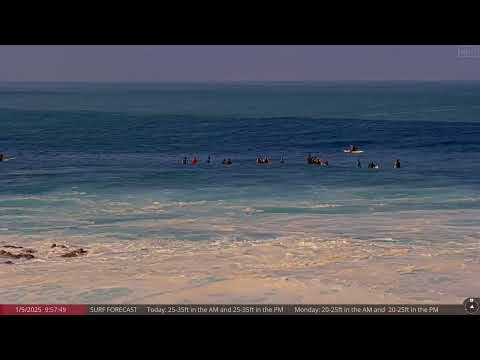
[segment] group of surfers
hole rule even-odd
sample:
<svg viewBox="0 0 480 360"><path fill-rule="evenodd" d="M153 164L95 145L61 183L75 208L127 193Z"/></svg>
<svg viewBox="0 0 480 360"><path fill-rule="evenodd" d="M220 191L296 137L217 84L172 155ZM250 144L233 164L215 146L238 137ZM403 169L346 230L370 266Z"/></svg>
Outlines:
<svg viewBox="0 0 480 360"><path fill-rule="evenodd" d="M201 161L196 157L192 157L194 158L190 161L186 155L182 160L182 164L185 165L192 164L190 165L195 165L199 163ZM232 164L232 160L230 158L228 159L224 159L222 162L222 164L226 165L230 165ZM206 161L207 163L211 163L211 158L209 155Z"/></svg>
<svg viewBox="0 0 480 360"><path fill-rule="evenodd" d="M310 154L308 154L307 158L307 163L312 165L329 166L328 160L324 160ZM194 165L198 164L200 160L195 156L190 162L186 156L182 161L183 166L189 164ZM263 158L259 157L255 160L257 164L272 164L272 159L267 157ZM372 169L376 169L380 168L380 165L372 161L368 163L367 168ZM227 159L223 159L222 164L225 165L230 165L234 162L229 158ZM401 168L400 160L398 158L394 163L394 168ZM357 163L357 167L359 168L363 167L361 162L358 158ZM211 163L211 158L212 157L208 156L206 163ZM286 161L282 155L280 162L282 164ZM2 154L0 154L0 162L3 159Z"/></svg>
<svg viewBox="0 0 480 360"><path fill-rule="evenodd" d="M189 164L194 165L198 164L200 160L196 157L195 157L190 161L186 156L182 159L182 163L183 165L187 165ZM258 164L268 164L272 163L272 159L268 157L257 157L256 162ZM230 165L234 162L229 158L227 159L223 159L222 164L226 165ZM206 161L209 165L211 162L211 156L208 156L208 157ZM280 160L280 163L285 163L285 160L283 156L282 156Z"/></svg>
<svg viewBox="0 0 480 360"><path fill-rule="evenodd" d="M199 161L200 160L196 157L195 157L190 161L191 165L196 165ZM185 165L189 164L189 159L186 157L184 157L182 161L182 164ZM209 163L210 161L210 157L209 155L207 162Z"/></svg>
<svg viewBox="0 0 480 360"><path fill-rule="evenodd" d="M324 160L317 157L318 156L312 156L310 152L306 159L308 164L318 165L323 166L329 166L328 160ZM268 157L256 157L256 164L272 164L272 159ZM182 161L183 166L189 164L194 165L198 164L200 160L195 156L191 161L185 156ZM370 169L377 169L381 166L372 161L366 166ZM229 158L227 159L223 159L222 164L226 165L230 165L234 162ZM394 163L394 168L401 168L400 160L398 158ZM2 153L0 153L0 162L5 160L8 158ZM357 163L357 167L360 168L363 166L358 158ZM280 163L286 163L283 155L280 160ZM206 162L211 164L211 158L209 155ZM353 152L353 149L357 149L353 144L351 148Z"/></svg>
<svg viewBox="0 0 480 360"><path fill-rule="evenodd" d="M329 162L316 156L312 156L310 152L306 158L307 164L325 166L329 166ZM257 164L272 164L272 159L267 156L257 156L256 161ZM199 159L195 156L190 162L187 157L183 157L182 164L187 165L190 163L191 165L195 165L199 163ZM367 168L372 169L376 169L380 168L380 165L372 161L368 163ZM354 145L350 145L349 149L344 151L349 152L362 152L358 147ZM222 164L226 165L230 165L234 162L229 158L227 159L223 159ZM394 168L401 168L400 160L398 158L394 163ZM359 159L357 159L357 167L361 169L362 165ZM210 154L206 161L209 165L211 163L211 159ZM281 156L280 163L285 163L285 159L284 156ZM2 159L4 155L0 154L0 162Z"/></svg>

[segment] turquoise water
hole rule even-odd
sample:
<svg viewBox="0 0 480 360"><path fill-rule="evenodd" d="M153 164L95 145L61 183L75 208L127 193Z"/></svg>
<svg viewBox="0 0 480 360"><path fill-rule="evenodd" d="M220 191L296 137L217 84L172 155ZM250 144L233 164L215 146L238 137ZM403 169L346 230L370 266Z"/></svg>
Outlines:
<svg viewBox="0 0 480 360"><path fill-rule="evenodd" d="M0 151L15 159L0 163L0 235L38 235L93 236L131 241L146 238L192 241L270 239L278 236L274 224L284 225L293 219L334 220L328 227L329 232L360 238L375 238L387 232L375 225L375 218L387 219L414 218L445 214L450 228L440 237L426 228L407 238L399 235L401 240L460 241L476 222L476 210L480 209L479 187L480 183L480 82L417 83L411 82L377 83L338 83L137 84L88 84L68 83L0 84ZM329 168L307 165L304 159L309 152L329 160ZM342 150L353 142L366 152L355 157L344 154ZM267 166L254 164L258 155L272 156L273 163ZM194 166L180 164L184 156L201 158L200 165ZM367 170L369 160L382 165L378 170ZM394 159L401 159L402 169L393 169ZM225 157L233 160L231 167L220 164ZM356 159L361 159L363 168L356 168ZM281 156L285 157L285 164L278 163ZM204 162L209 154L212 164ZM320 229L304 229L313 232Z"/></svg>

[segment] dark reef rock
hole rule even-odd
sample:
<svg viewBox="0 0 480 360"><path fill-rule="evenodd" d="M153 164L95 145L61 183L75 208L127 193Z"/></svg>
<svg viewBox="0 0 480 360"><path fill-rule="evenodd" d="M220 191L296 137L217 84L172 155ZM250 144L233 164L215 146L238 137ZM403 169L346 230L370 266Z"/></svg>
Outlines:
<svg viewBox="0 0 480 360"><path fill-rule="evenodd" d="M4 250L0 250L0 256L11 257L12 257L14 256L15 255L10 252Z"/></svg>
<svg viewBox="0 0 480 360"><path fill-rule="evenodd" d="M82 248L75 250L62 255L61 256L61 257L72 258L70 257L75 257L86 254L88 252Z"/></svg>
<svg viewBox="0 0 480 360"><path fill-rule="evenodd" d="M2 250L0 250L0 256L2 256L10 258L19 259L23 258L27 259L31 259L35 258L35 256L31 254L20 253L18 254L14 254L8 251Z"/></svg>
<svg viewBox="0 0 480 360"><path fill-rule="evenodd" d="M5 262L3 263L5 264L15 264L11 261L7 261Z"/></svg>
<svg viewBox="0 0 480 360"><path fill-rule="evenodd" d="M5 245L2 247L7 248L20 249L24 248L21 246L9 245Z"/></svg>

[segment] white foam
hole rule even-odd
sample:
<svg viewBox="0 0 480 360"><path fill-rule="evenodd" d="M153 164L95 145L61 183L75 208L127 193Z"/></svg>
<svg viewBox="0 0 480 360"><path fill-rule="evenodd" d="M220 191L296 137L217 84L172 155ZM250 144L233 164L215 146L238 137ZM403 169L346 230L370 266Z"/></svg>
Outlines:
<svg viewBox="0 0 480 360"><path fill-rule="evenodd" d="M312 205L308 207L312 209L319 208L334 208L342 206L343 205L335 204L319 204L315 205Z"/></svg>
<svg viewBox="0 0 480 360"><path fill-rule="evenodd" d="M250 215L252 215L256 213L260 213L264 212L264 210L252 208L251 207L247 207L242 210L245 214Z"/></svg>

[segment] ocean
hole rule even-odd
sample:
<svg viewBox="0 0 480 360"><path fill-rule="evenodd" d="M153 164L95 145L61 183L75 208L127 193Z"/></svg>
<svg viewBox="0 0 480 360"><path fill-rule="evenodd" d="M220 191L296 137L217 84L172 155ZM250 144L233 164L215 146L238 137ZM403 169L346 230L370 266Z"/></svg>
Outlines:
<svg viewBox="0 0 480 360"><path fill-rule="evenodd" d="M359 248L368 264L394 267L395 261L404 259L403 267L418 266L412 272L420 275L420 253L445 254L431 263L449 265L436 275L451 279L437 282L425 275L388 290L399 299L422 300L421 289L436 288L437 295L428 294L426 300L452 294L447 300L469 296L464 287L480 288L477 280L467 279L465 264L478 264L480 194L480 82L368 82L288 83L137 83L0 83L0 151L12 160L0 162L0 243L33 247L39 251L37 259L0 267L0 280L4 270L10 274L0 292L0 301L104 301L108 302L164 300L147 296L154 285L143 286L141 299L131 283L112 286L119 279L144 278L157 267L172 278L181 277L197 290L250 275L256 280L267 273L298 280L310 273L317 280L327 265L344 272L355 267L350 264ZM101 285L94 283L99 275L83 275L85 288L73 285L54 288L27 282L28 276L42 269L46 277L74 264L113 271ZM197 298L206 302L238 301L306 301L298 291L292 299L280 295L244 297L223 290L220 300L196 293L164 299L184 303ZM82 246L90 251L86 257L66 260L49 250L51 243ZM329 161L329 167L308 165L305 160L308 152ZM386 251L404 251L415 258L373 254L378 247ZM326 246L330 257L346 257L318 265ZM365 152L354 156L343 152L352 143ZM222 251L234 248L245 250L222 260ZM256 165L256 156L269 156L272 164ZM183 157L201 159L197 165L182 165ZM268 259L280 243L287 249ZM370 160L380 165L380 169L367 169ZM349 279L360 287L367 280ZM232 166L222 165L222 159L232 159ZM400 159L401 169L393 168L394 160ZM129 272L124 262L138 266ZM251 253L257 247L265 250L261 254ZM234 264L237 270L219 268ZM343 301L343 294L330 301ZM206 287L197 284L202 278Z"/></svg>

